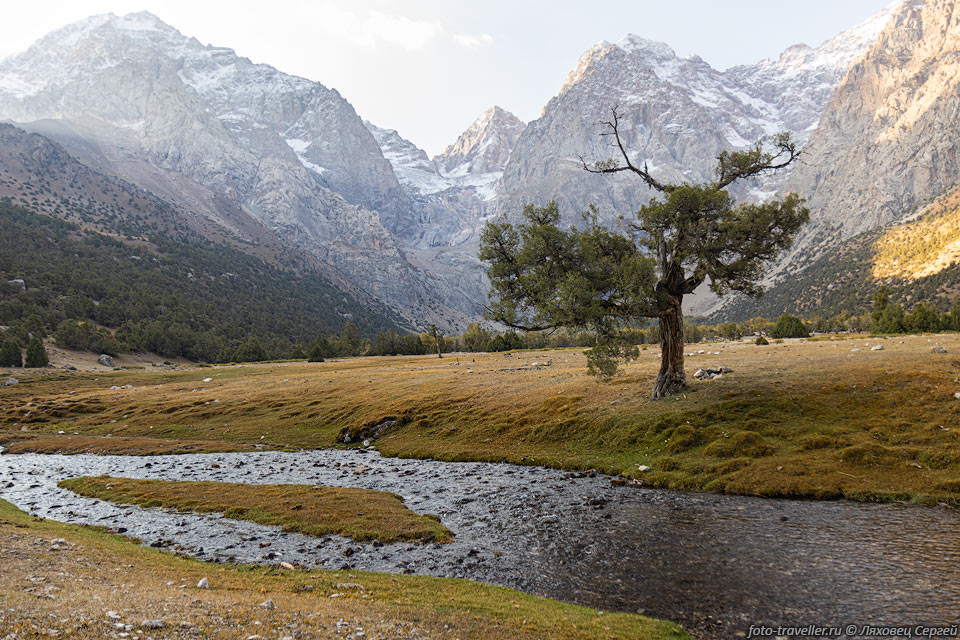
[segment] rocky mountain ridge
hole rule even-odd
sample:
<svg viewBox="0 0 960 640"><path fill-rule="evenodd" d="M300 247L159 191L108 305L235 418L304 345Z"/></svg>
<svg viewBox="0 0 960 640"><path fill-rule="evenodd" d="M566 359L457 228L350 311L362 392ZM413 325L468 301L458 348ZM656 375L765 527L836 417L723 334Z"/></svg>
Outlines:
<svg viewBox="0 0 960 640"><path fill-rule="evenodd" d="M613 225L649 200L652 193L630 176L595 176L583 171L581 159L602 160L618 156L599 124L617 105L626 148L661 181L709 180L717 153L742 148L783 129L823 157L821 172L805 166L745 185L733 194L740 199L762 200L788 189L811 195L815 223L785 264L803 266L806 255L832 233L844 238L871 225L830 217L858 199L840 197L841 174L865 180L861 161L874 149L865 143L849 163L842 155L843 141L885 135L916 148L930 136L925 109L900 113L881 131L858 135L882 111L860 108L870 95L870 79L889 76L899 56L911 60L906 75L938 77L936 111L949 118L938 97L953 88L953 65L940 54L953 46L950 19L932 17L946 12L947 0L907 5L896 4L817 47L793 45L775 59L718 71L697 56L679 58L669 46L630 34L617 43L600 42L585 53L538 118L527 125L498 106L485 111L445 152L433 158L397 132L364 121L335 89L241 58L229 49L203 45L146 13L90 18L50 34L25 52L0 63L0 117L53 138L94 169L115 174L228 230L239 212L264 225L280 239L333 266L366 291L399 308L417 325L433 322L453 331L480 314L488 286L476 254L479 230L492 215L517 216L525 204L558 201L566 221L575 223L588 204L598 204L603 222ZM895 211L941 188L936 180L915 168L909 179L917 195L889 201L885 210ZM914 94L890 94L884 115L907 103L921 103L933 85L918 82ZM935 29L944 33L936 47L917 43L936 39ZM700 310L715 309L717 301L707 300ZM875 221L896 217L880 212ZM927 134L909 133L919 125Z"/></svg>
<svg viewBox="0 0 960 640"><path fill-rule="evenodd" d="M404 253L404 239L422 235L414 208L376 142L350 104L334 90L237 56L231 49L202 45L146 12L124 16L95 16L50 34L23 53L0 62L0 116L57 139L82 160L103 171L118 175L173 201L185 198L203 207L207 216L218 217L219 202L225 199L266 225L287 243L308 251L346 274L362 288L402 310L417 324L436 322L450 328L479 313L475 297L442 288L423 266L414 266Z"/></svg>

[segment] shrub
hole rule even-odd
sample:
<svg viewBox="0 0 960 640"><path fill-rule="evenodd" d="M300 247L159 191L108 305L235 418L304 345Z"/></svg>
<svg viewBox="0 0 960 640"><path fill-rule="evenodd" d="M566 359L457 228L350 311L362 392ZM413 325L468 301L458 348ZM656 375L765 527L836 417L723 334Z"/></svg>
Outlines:
<svg viewBox="0 0 960 640"><path fill-rule="evenodd" d="M23 365L20 345L11 337L6 337L0 345L0 366L5 367L22 367Z"/></svg>
<svg viewBox="0 0 960 640"><path fill-rule="evenodd" d="M769 345L769 342L763 335L756 337L755 344L760 346Z"/></svg>
<svg viewBox="0 0 960 640"><path fill-rule="evenodd" d="M803 321L796 317L784 313L778 320L771 332L771 336L776 339L789 338L802 338L809 337L809 332Z"/></svg>
<svg viewBox="0 0 960 640"><path fill-rule="evenodd" d="M29 368L39 368L48 366L49 362L49 357L45 348L39 338L33 338L28 345L26 352L26 357L25 366Z"/></svg>

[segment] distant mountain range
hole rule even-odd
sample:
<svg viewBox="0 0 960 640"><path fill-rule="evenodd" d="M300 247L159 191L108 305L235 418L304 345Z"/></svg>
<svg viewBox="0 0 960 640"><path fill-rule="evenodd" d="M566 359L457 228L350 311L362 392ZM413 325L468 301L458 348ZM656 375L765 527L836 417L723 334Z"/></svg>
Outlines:
<svg viewBox="0 0 960 640"><path fill-rule="evenodd" d="M309 261L332 282L371 295L395 309L411 327L436 323L447 330L459 330L482 313L488 284L476 255L480 229L491 216L517 217L524 204L557 201L570 223L592 202L608 225L630 214L653 195L630 176L601 177L584 172L579 158L604 159L616 155L598 125L615 105L621 113L624 138L632 154L663 181L707 180L720 151L744 148L763 137L785 130L806 145L803 164L741 188L734 196L759 201L793 189L810 200L812 221L791 253L771 269L769 307L782 283L791 282L853 237L901 220L953 187L958 177L957 131L960 36L954 5L946 0L899 3L817 47L793 45L778 58L718 71L698 57L679 58L667 45L630 35L615 43L601 42L587 51L537 119L527 125L498 106L485 111L444 153L432 158L396 131L365 121L335 89L252 62L228 49L203 45L147 13L95 16L49 34L24 52L0 62L0 118L53 140L92 171L115 177L171 207L197 232L244 248ZM722 316L749 313L751 301L700 296L692 310Z"/></svg>

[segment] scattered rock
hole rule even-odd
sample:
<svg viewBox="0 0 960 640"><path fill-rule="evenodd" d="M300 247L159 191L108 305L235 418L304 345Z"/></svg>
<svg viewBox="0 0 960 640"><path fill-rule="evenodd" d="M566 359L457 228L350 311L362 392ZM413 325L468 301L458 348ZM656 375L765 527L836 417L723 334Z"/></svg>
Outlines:
<svg viewBox="0 0 960 640"><path fill-rule="evenodd" d="M207 383L212 382L213 379L209 377L202 379L202 382Z"/></svg>
<svg viewBox="0 0 960 640"><path fill-rule="evenodd" d="M637 470L641 472L646 472L651 470L651 467L646 465L637 465Z"/></svg>
<svg viewBox="0 0 960 640"><path fill-rule="evenodd" d="M154 619L152 620L145 620L141 623L140 628L157 630L162 629L166 626L164 620L160 619Z"/></svg>
<svg viewBox="0 0 960 640"><path fill-rule="evenodd" d="M281 562L279 566L284 569L291 570L295 570L296 567L292 564L288 562L284 561L285 562Z"/></svg>
<svg viewBox="0 0 960 640"><path fill-rule="evenodd" d="M259 604L259 607L266 610L271 610L275 609L275 605L271 598Z"/></svg>
<svg viewBox="0 0 960 640"><path fill-rule="evenodd" d="M884 347L885 346L877 344L879 345L875 345L871 346L871 351L879 351L884 349Z"/></svg>
<svg viewBox="0 0 960 640"><path fill-rule="evenodd" d="M720 367L711 367L699 368L694 374L694 378L706 380L720 377L724 374L734 371L728 367L722 366Z"/></svg>
<svg viewBox="0 0 960 640"><path fill-rule="evenodd" d="M197 584L197 588L200 589L209 589L209 582L207 578L203 577Z"/></svg>
<svg viewBox="0 0 960 640"><path fill-rule="evenodd" d="M955 391L954 396L956 399L960 399L960 392L956 392Z"/></svg>
<svg viewBox="0 0 960 640"><path fill-rule="evenodd" d="M109 611L106 611L106 615L110 620L114 620L114 621L122 619L121 618L121 616L117 613L111 610L107 610Z"/></svg>
<svg viewBox="0 0 960 640"><path fill-rule="evenodd" d="M948 350L944 347L940 345L937 345L931 348L931 352L937 354L946 354Z"/></svg>
<svg viewBox="0 0 960 640"><path fill-rule="evenodd" d="M24 279L16 279L8 280L7 283L10 287L23 293L26 289Z"/></svg>
<svg viewBox="0 0 960 640"><path fill-rule="evenodd" d="M5 381L4 386L10 386L17 385L19 382L17 378L13 377L10 377Z"/></svg>
<svg viewBox="0 0 960 640"><path fill-rule="evenodd" d="M103 366L112 367L113 365L113 359L110 355L106 354L101 354L98 358L98 363Z"/></svg>
<svg viewBox="0 0 960 640"><path fill-rule="evenodd" d="M379 423L361 428L352 432L348 426L344 428L337 437L337 441L341 443L348 444L362 439L372 441L376 440L388 429L396 426L397 422L396 418L386 418Z"/></svg>

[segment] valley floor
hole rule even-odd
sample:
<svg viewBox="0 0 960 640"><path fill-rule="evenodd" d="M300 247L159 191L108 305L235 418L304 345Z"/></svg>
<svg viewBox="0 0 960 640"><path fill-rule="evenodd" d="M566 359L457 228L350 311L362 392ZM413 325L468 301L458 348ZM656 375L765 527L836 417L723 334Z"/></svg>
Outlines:
<svg viewBox="0 0 960 640"><path fill-rule="evenodd" d="M744 342L691 345L687 365L691 388L681 396L654 403L647 396L660 361L653 346L608 383L588 377L581 349L493 354L367 358L311 364L300 362L162 370L19 373L19 385L0 388L0 444L11 452L87 452L141 454L231 450L337 447L337 437L349 432L355 444L375 425L396 421L374 444L384 455L459 460L509 461L570 469L595 469L658 487L769 496L960 503L960 379L960 335L802 340L759 346ZM713 380L693 380L692 373L700 366L728 366L733 372ZM932 353L933 346L945 346L946 353Z"/></svg>
<svg viewBox="0 0 960 640"><path fill-rule="evenodd" d="M604 613L469 581L346 571L307 571L220 565L177 557L95 529L33 518L0 499L0 554L4 565L0 575L0 637L21 639L45 637L86 638L339 638L343 639L514 638L629 638L657 640L690 638L675 625L629 614ZM197 588L205 577L209 588Z"/></svg>

